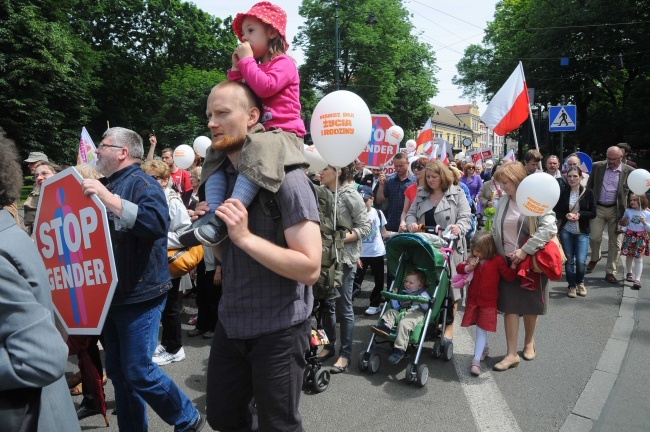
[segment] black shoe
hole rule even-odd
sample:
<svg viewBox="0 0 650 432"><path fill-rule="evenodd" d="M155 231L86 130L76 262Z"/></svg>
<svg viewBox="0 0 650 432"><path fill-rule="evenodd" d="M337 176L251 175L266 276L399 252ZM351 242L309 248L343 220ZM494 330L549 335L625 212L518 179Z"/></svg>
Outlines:
<svg viewBox="0 0 650 432"><path fill-rule="evenodd" d="M206 417L203 414L199 413L199 416L192 426L188 429L187 428L187 432L198 432L202 430L205 425L206 421Z"/></svg>
<svg viewBox="0 0 650 432"><path fill-rule="evenodd" d="M93 405L95 404L91 402L91 403L86 404L82 403L82 404L78 409L76 412L78 420L81 420L88 417L95 415L101 414L99 410Z"/></svg>
<svg viewBox="0 0 650 432"><path fill-rule="evenodd" d="M208 246L216 246L226 239L228 233L226 224L221 219L214 215L208 223L194 230L194 234L201 244Z"/></svg>

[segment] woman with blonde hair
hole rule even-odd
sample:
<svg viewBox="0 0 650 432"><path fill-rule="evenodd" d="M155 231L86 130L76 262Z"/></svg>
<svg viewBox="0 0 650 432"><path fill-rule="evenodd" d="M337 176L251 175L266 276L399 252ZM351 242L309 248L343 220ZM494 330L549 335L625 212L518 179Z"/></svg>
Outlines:
<svg viewBox="0 0 650 432"><path fill-rule="evenodd" d="M160 366L184 360L185 354L182 343L181 324L182 296L179 292L181 277L171 278L172 287L167 294L167 298L161 321L162 325L162 332L161 343L157 346L152 360ZM181 234L191 226L191 220L179 194L172 189L171 173L168 165L161 161L154 160L143 163L141 169L152 177L163 187L169 208L170 222L168 232L168 249L176 249L184 247L178 240Z"/></svg>
<svg viewBox="0 0 650 432"><path fill-rule="evenodd" d="M425 168L425 182L418 190L418 195L410 208L406 219L407 229L411 232L417 232L421 223L427 226L438 226L442 232L449 227L451 231L458 239L453 256L452 272L455 273L455 267L467 257L467 245L465 236L471 228L470 207L464 191L458 186L454 184L454 175L444 164L436 160L428 163ZM445 343L450 343L453 338L453 325L448 325L445 332ZM455 316L461 295L460 290L453 290L454 296L454 316Z"/></svg>
<svg viewBox="0 0 650 432"><path fill-rule="evenodd" d="M494 180L499 183L505 195L500 201L491 231L494 236L498 254L503 256L514 266L518 266L528 255L532 255L545 246L557 232L555 213L551 211L544 215L530 218L521 214L516 198L517 187L527 176L526 169L520 163L505 163L494 175ZM519 317L523 315L525 334L524 347L521 355L526 361L534 360L536 356L534 333L539 315L544 315L549 300L548 291L548 278L543 274L536 274L539 279L533 288L519 281L511 282L501 279L499 286L498 310L504 313L504 319L507 347L507 355L494 366L494 370L503 371L518 366L520 359L517 349L519 326ZM531 234L531 224L536 230Z"/></svg>

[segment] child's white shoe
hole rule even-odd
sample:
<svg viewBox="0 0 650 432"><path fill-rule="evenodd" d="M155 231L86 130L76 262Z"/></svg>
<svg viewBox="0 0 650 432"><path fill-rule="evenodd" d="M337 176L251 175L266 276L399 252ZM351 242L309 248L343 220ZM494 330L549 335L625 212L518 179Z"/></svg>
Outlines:
<svg viewBox="0 0 650 432"><path fill-rule="evenodd" d="M482 372L481 370L480 361L478 360L473 360L471 364L470 373L475 376L480 376Z"/></svg>

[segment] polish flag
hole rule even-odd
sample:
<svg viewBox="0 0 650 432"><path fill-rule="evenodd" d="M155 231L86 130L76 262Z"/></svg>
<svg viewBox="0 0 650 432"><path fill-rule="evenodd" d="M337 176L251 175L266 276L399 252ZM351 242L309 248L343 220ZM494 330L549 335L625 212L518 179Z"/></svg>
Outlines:
<svg viewBox="0 0 650 432"><path fill-rule="evenodd" d="M442 145L442 147L440 155L440 161L447 166L449 166L449 162L450 163L447 151L447 143L445 140Z"/></svg>
<svg viewBox="0 0 650 432"><path fill-rule="evenodd" d="M432 129L431 118L429 118L423 128L421 132L416 141L416 142L418 146L423 144L429 142L433 141L433 133Z"/></svg>
<svg viewBox="0 0 650 432"><path fill-rule="evenodd" d="M516 160L514 152L514 149L511 149L508 153L503 159L505 160L509 160L510 161L515 162Z"/></svg>
<svg viewBox="0 0 650 432"><path fill-rule="evenodd" d="M520 61L517 67L506 82L491 100L481 118L497 135L502 136L517 129L525 122L529 115L529 94L525 79L522 63Z"/></svg>

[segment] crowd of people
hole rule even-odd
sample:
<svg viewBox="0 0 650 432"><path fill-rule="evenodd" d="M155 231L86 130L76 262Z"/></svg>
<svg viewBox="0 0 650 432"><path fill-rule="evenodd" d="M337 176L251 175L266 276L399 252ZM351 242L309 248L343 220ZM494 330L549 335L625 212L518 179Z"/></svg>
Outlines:
<svg viewBox="0 0 650 432"><path fill-rule="evenodd" d="M335 193L337 216L350 230L345 234L343 253L338 257L343 282L336 287L336 295L323 302L323 326L330 342L318 353L321 364L332 358L331 374L347 373L352 358L355 323L353 300L360 292L368 267L375 281L365 314L379 319L372 332L386 338L396 325L398 334L389 361L397 364L406 354L409 336L430 305L399 301L381 318L382 291L398 286L408 295L427 298L427 275L416 268L399 280L384 269L385 241L400 233L415 233L429 228L457 237L451 259L452 275L463 275L464 287L451 290L451 316L456 317L466 298L462 326L477 327L475 353L469 370L476 376L489 353L488 332L496 332L498 312L502 312L508 351L493 369L504 371L536 358L535 331L539 316L547 313L549 279L544 273L524 282L517 274L557 235L566 254L567 296L588 296L584 276L600 262L603 231L608 230L607 282L618 283L618 256L625 255L626 277L639 290L644 256L649 256L647 197L631 194L626 181L632 169L627 143L608 148L606 161L596 162L587 178L577 155L569 156L565 173L557 156L547 156L545 167L561 188L560 198L554 210L536 218L523 216L516 198L518 187L527 176L541 171L542 154L532 149L522 161L443 162L397 153L393 159L395 174L387 175L381 168L367 168L358 160L345 167L327 167L309 177L303 152L304 124L300 113L299 78L294 61L287 55L286 12L269 2L260 2L234 20L233 29L241 43L233 53L227 81L217 84L208 95L206 110L212 141L205 158L186 171L175 164L171 147L156 156L157 136L150 134L150 152L145 156L142 136L121 126L107 129L98 145L95 169L80 167L83 195L94 195L106 206L118 281L101 337L61 336L52 314L49 281L33 241L41 183L63 169L41 152L32 152L25 161L36 179L20 220L17 206L22 178L14 144L0 134L0 203L0 257L2 341L0 352L8 361L0 363L0 406L11 430L80 430L64 377L68 354L78 354L80 368L91 368L79 376L85 397L76 414L77 419L102 413L108 425L103 389L88 382L89 376L102 380L103 368L96 345L99 339L105 351L106 374L115 390L115 410L120 431L147 430L147 405L178 432L200 431L207 422L215 430L251 430L257 423L261 430L301 431L299 404L314 305L313 285L321 278L322 238L316 186ZM184 289L196 285L198 315L186 337L201 336L212 343L208 361L205 416L161 367L186 358L180 324ZM205 256L192 275L170 276L167 251L202 246ZM517 344L520 321L524 321L524 344L520 357ZM453 343L454 325L445 326L443 344ZM261 189L272 193L272 200L261 205Z"/></svg>

